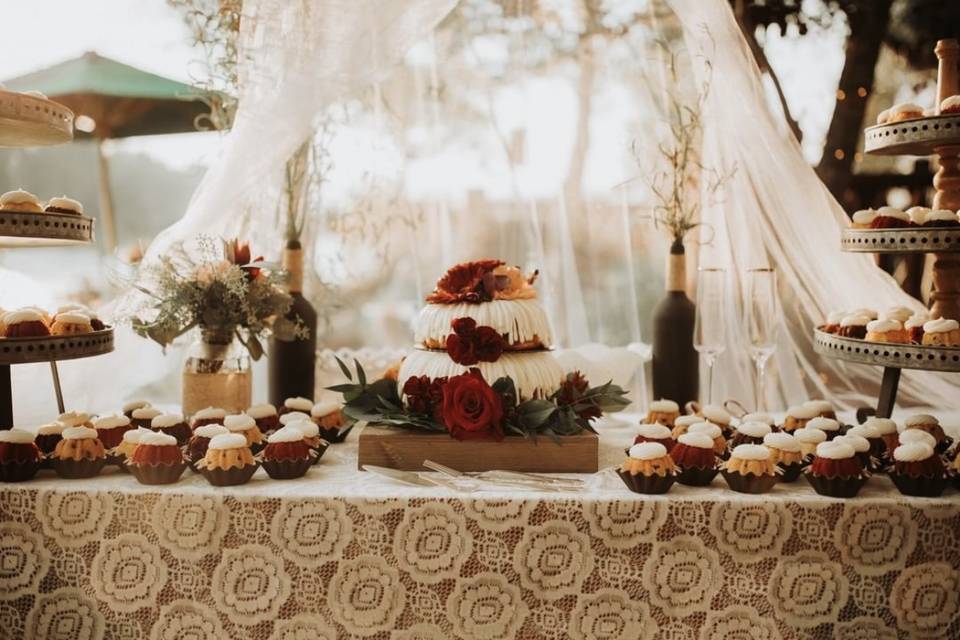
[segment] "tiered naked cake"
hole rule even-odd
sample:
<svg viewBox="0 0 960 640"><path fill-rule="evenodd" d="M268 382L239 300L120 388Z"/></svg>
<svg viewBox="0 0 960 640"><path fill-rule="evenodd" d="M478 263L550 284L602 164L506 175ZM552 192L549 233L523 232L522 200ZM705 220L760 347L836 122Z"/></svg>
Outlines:
<svg viewBox="0 0 960 640"><path fill-rule="evenodd" d="M541 472L596 472L598 465L598 441L590 423L607 411L621 410L627 403L624 391L611 383L592 388L578 372L565 372L552 353L553 338L548 317L533 287L537 274L528 275L498 260L484 260L456 265L440 279L415 323L415 347L395 373L369 385L358 369L358 383L334 388L344 393L346 413L368 423L360 435L358 464L419 471L427 458L461 471L503 470Z"/></svg>
<svg viewBox="0 0 960 640"><path fill-rule="evenodd" d="M420 313L415 326L415 349L404 361L400 369L399 384L401 391L409 378L423 376L433 379L458 375L477 367L486 380L492 382L503 377L511 377L522 399L547 397L559 388L565 374L550 350L553 345L549 320L533 286L537 273L525 278L519 269L492 259L459 265L449 270L438 282L435 291L428 296L426 305Z"/></svg>

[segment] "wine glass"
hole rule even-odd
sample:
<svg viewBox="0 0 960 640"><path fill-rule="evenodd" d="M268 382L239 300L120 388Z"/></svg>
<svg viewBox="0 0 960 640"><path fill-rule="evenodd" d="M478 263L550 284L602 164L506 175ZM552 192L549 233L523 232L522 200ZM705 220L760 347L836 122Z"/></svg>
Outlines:
<svg viewBox="0 0 960 640"><path fill-rule="evenodd" d="M713 378L714 365L718 356L724 351L726 346L724 301L725 295L725 270L720 268L701 268L698 272L696 299L696 309L694 333L694 348L704 359L707 366L707 383L706 404L712 404Z"/></svg>
<svg viewBox="0 0 960 640"><path fill-rule="evenodd" d="M749 339L749 350L756 369L756 401L757 411L765 411L765 376L767 362L774 353L778 328L777 309L776 274L772 268L754 268L746 271L747 310L747 328Z"/></svg>

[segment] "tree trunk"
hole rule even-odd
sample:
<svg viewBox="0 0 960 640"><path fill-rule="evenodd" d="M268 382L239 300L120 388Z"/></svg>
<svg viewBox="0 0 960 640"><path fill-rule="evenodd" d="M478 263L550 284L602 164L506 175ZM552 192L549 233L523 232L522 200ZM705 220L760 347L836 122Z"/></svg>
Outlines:
<svg viewBox="0 0 960 640"><path fill-rule="evenodd" d="M888 25L892 0L874 0L868 9L853 5L846 11L851 32L846 44L845 61L838 87L838 97L828 132L822 158L817 168L818 175L841 205L848 205L853 201L852 194L848 194L854 157L861 132L869 90L873 86L875 67ZM858 95L859 88L867 88L867 94L863 97Z"/></svg>

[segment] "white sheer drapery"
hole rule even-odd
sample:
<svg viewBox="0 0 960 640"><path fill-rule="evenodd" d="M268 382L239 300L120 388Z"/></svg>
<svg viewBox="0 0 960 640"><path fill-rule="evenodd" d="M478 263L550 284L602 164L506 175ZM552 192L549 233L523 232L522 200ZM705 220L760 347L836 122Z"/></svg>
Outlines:
<svg viewBox="0 0 960 640"><path fill-rule="evenodd" d="M705 207L703 218L716 232L716 239L701 251L701 265L726 267L732 294L726 319L728 342L717 394L752 399L752 369L742 317L740 292L744 290L744 271L749 268L770 266L777 270L782 310L780 337L767 396L767 406L780 408L813 397L831 398L845 405L875 402L882 370L817 356L813 347L813 330L832 310L868 307L881 310L898 304L921 310L923 305L903 292L894 280L877 267L871 255L840 252L840 229L848 223L846 215L804 159L799 145L770 107L764 93L760 73L728 3L723 0L667 0L683 26L683 36L699 82L707 72L713 74L712 88L704 110L704 164L737 168L720 202ZM960 395L957 376L910 370L901 378L900 403L952 407ZM701 52L709 58L710 70L694 58Z"/></svg>

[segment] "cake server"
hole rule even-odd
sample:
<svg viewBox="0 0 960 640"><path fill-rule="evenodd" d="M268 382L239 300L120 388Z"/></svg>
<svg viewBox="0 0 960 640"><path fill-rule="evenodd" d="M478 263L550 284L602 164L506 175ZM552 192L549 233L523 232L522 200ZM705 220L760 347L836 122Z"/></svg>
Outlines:
<svg viewBox="0 0 960 640"><path fill-rule="evenodd" d="M420 486L433 487L437 485L423 478L416 473L372 465L362 465L362 469L373 474L406 484L414 486Z"/></svg>

